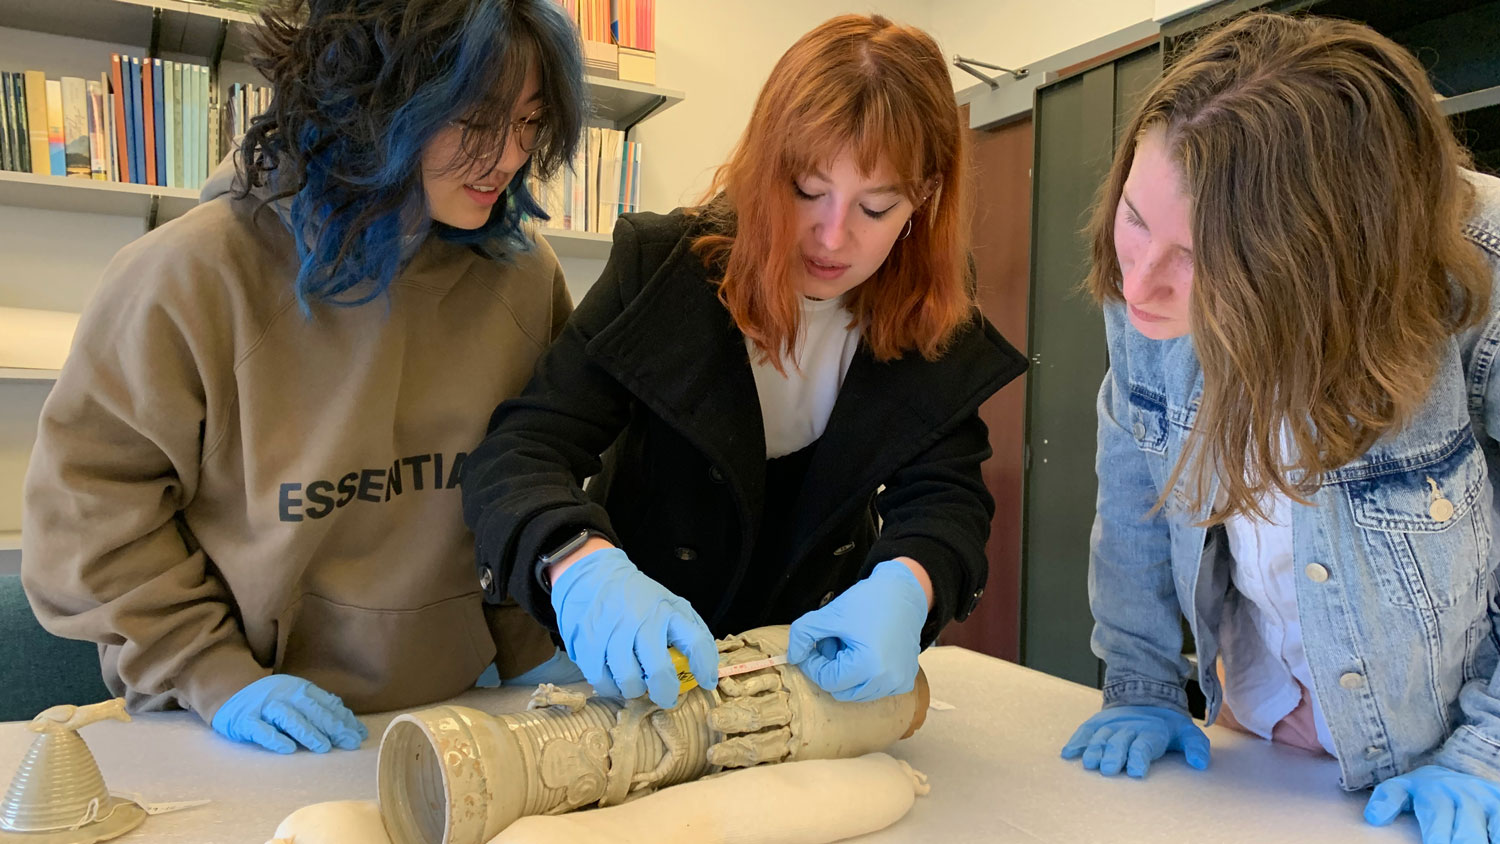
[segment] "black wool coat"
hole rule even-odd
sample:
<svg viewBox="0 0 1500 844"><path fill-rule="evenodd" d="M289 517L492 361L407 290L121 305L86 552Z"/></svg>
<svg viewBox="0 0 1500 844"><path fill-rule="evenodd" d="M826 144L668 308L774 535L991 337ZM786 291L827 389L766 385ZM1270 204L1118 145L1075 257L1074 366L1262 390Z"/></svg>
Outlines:
<svg viewBox="0 0 1500 844"><path fill-rule="evenodd" d="M475 534L480 581L492 603L510 595L542 622L556 626L549 593L536 574L537 559L586 527L608 536L645 573L690 602L718 637L763 624L788 623L843 591L884 560L907 555L925 566L936 598L922 636L926 645L949 620L967 618L982 594L988 568L984 550L994 506L979 467L990 454L987 431L977 412L981 402L1026 369L1026 360L977 313L936 362L913 355L881 364L863 347L852 361L786 524L762 526L767 463L760 405L744 338L719 300L707 268L689 248L700 223L680 210L668 215L632 214L619 219L608 264L536 371L524 393L496 408L485 440L466 458L462 481L464 517ZM752 565L756 544L777 549L773 571Z"/></svg>

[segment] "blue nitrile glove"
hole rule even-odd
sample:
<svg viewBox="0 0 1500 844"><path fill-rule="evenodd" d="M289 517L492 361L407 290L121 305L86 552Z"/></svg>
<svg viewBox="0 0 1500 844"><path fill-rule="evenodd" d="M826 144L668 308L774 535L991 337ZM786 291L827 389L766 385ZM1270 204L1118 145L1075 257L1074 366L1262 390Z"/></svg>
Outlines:
<svg viewBox="0 0 1500 844"><path fill-rule="evenodd" d="M917 674L921 632L928 614L926 593L911 570L900 561L890 560L878 564L866 578L854 584L820 609L808 612L793 622L789 631L788 661L799 666L808 678L839 701L867 701L912 690Z"/></svg>
<svg viewBox="0 0 1500 844"><path fill-rule="evenodd" d="M1364 817L1372 825L1385 826L1405 811L1414 812L1420 828L1423 844L1500 844L1500 783L1435 765L1428 765L1385 781L1376 787L1365 808Z"/></svg>
<svg viewBox="0 0 1500 844"><path fill-rule="evenodd" d="M495 685L518 686L534 686L544 684L564 685L587 682L577 666L568 657L565 651L558 649L551 658L517 676L499 681Z"/></svg>
<svg viewBox="0 0 1500 844"><path fill-rule="evenodd" d="M335 746L347 750L356 750L368 735L367 729L338 698L304 679L286 674L273 674L251 683L229 698L212 717L211 728L232 740L254 743L278 753L293 753L299 744L315 752L326 752Z"/></svg>
<svg viewBox="0 0 1500 844"><path fill-rule="evenodd" d="M554 582L551 601L567 653L600 696L635 698L648 693L652 702L666 709L676 705L680 683L667 648L673 645L687 657L690 669L700 686L710 690L717 684L718 650L710 630L690 604L641 572L620 549L610 548L589 553L563 571Z"/></svg>
<svg viewBox="0 0 1500 844"><path fill-rule="evenodd" d="M1168 708L1153 706L1122 706L1103 709L1083 723L1062 750L1062 758L1071 760L1082 756L1083 766L1107 776L1117 775L1122 769L1131 777L1144 777L1151 763L1171 750L1182 751L1188 765L1199 770L1206 769L1210 761L1210 742L1205 733L1186 715Z"/></svg>

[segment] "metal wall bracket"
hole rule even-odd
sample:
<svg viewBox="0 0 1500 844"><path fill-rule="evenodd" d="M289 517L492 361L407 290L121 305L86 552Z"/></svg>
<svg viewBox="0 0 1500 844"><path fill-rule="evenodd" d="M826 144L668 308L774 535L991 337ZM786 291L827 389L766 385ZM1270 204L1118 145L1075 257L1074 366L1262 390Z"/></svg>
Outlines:
<svg viewBox="0 0 1500 844"><path fill-rule="evenodd" d="M953 59L954 66L974 76L984 82L992 89L997 88L1001 80L983 73L975 68L984 68L994 70L999 70L1017 80L1027 77L1029 73L1027 68L1011 69L959 55L955 55Z"/></svg>

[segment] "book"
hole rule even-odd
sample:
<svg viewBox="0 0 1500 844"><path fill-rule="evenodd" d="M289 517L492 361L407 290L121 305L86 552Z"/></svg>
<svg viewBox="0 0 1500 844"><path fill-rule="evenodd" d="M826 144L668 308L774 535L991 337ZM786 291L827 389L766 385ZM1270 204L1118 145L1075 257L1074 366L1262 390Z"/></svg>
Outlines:
<svg viewBox="0 0 1500 844"><path fill-rule="evenodd" d="M141 119L144 162L143 161L144 185L159 185L156 163L156 147L154 105L154 90L152 64L150 59L140 59Z"/></svg>
<svg viewBox="0 0 1500 844"><path fill-rule="evenodd" d="M24 71L30 161L29 168L33 174L50 175L50 155L47 122L47 99L45 74L41 71Z"/></svg>
<svg viewBox="0 0 1500 844"><path fill-rule="evenodd" d="M117 154L115 110L116 95L110 73L101 73L100 85L103 92L103 114L105 129L104 136L108 171L107 176L108 180L117 182L121 181Z"/></svg>
<svg viewBox="0 0 1500 844"><path fill-rule="evenodd" d="M71 178L91 178L91 153L88 130L88 117L89 105L86 82L80 77L62 77L61 82L66 175Z"/></svg>
<svg viewBox="0 0 1500 844"><path fill-rule="evenodd" d="M188 186L194 188L201 188L206 178L210 152L208 148L208 137L207 128L209 121L206 86L207 68L199 65L193 65L192 130L194 141L193 174Z"/></svg>
<svg viewBox="0 0 1500 844"><path fill-rule="evenodd" d="M173 65L172 75L174 86L174 92L172 102L175 133L173 144L173 151L175 155L175 162L173 166L173 178L177 187L186 187L185 174L188 170L185 166L185 156L184 133L188 127L183 118L183 97L184 93L183 72L183 64L178 62Z"/></svg>
<svg viewBox="0 0 1500 844"><path fill-rule="evenodd" d="M635 48L620 46L618 53L618 77L622 80L654 85L656 80L656 60L655 53Z"/></svg>
<svg viewBox="0 0 1500 844"><path fill-rule="evenodd" d="M175 62L169 60L161 62L163 101L163 118L164 157L163 184L172 187L180 187L182 183L173 175L176 162L175 146L178 127L173 120L174 109L173 98L175 91L175 78L173 73Z"/></svg>
<svg viewBox="0 0 1500 844"><path fill-rule="evenodd" d="M45 85L47 105L48 145L51 176L67 176L67 169L64 140L64 125L62 83L57 80L46 80Z"/></svg>
<svg viewBox="0 0 1500 844"><path fill-rule="evenodd" d="M222 124L223 112L222 103L213 89L213 78L208 67L200 65L200 105L203 118L199 127L204 145L203 165L200 186L218 165L223 155Z"/></svg>
<svg viewBox="0 0 1500 844"><path fill-rule="evenodd" d="M16 154L16 132L15 109L11 85L11 73L7 71L0 71L0 170L19 170L19 158Z"/></svg>
<svg viewBox="0 0 1500 844"><path fill-rule="evenodd" d="M124 81L128 76L128 71L122 71L121 58L119 54L112 54L109 74L112 91L113 107L113 124L116 167L115 177L117 181L129 183L134 181L131 175L128 134L126 116L129 110Z"/></svg>
<svg viewBox="0 0 1500 844"><path fill-rule="evenodd" d="M86 83L89 109L88 116L88 131L90 154L90 175L95 180L103 181L108 179L108 156L105 138L104 109L104 93L100 82L91 80Z"/></svg>
<svg viewBox="0 0 1500 844"><path fill-rule="evenodd" d="M155 164L157 177L155 184L162 186L168 185L166 170L166 137L164 131L164 122L165 114L163 98L164 84L161 59L152 59L153 135L156 142Z"/></svg>
<svg viewBox="0 0 1500 844"><path fill-rule="evenodd" d="M144 141L141 116L142 112L140 62L139 57L130 57L129 76L126 82L128 112L126 116L129 138L129 148L132 182L136 184L146 184L144 162Z"/></svg>

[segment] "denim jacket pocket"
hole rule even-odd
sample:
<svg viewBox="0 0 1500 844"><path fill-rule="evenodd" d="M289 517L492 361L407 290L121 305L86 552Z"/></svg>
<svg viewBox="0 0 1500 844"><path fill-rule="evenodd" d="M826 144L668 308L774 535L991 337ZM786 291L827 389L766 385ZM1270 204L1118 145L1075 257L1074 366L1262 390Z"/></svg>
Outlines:
<svg viewBox="0 0 1500 844"><path fill-rule="evenodd" d="M1486 461L1469 428L1463 428L1433 448L1408 456L1372 459L1345 467L1334 474L1344 486L1376 579L1387 599L1397 606L1437 609L1465 605L1483 597L1480 586L1487 568L1491 538L1486 513L1489 492Z"/></svg>
<svg viewBox="0 0 1500 844"><path fill-rule="evenodd" d="M1136 384L1131 384L1128 398L1130 413L1127 423L1132 436L1141 450L1164 456L1167 450L1168 434L1167 411L1165 397Z"/></svg>

